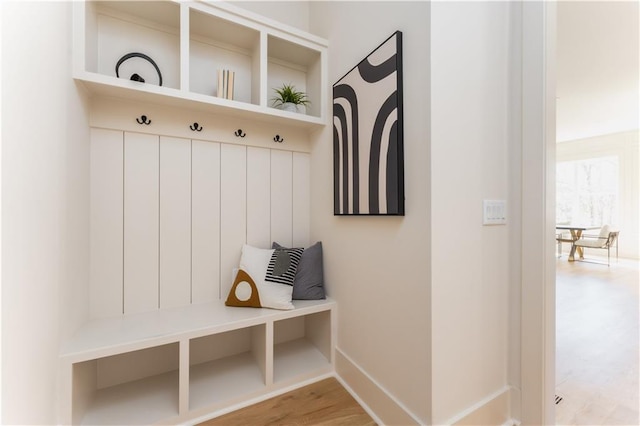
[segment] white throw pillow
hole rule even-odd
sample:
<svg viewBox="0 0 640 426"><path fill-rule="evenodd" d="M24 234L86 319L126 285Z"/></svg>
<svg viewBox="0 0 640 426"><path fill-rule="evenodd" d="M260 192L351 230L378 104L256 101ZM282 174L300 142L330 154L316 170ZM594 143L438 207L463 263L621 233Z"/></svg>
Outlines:
<svg viewBox="0 0 640 426"><path fill-rule="evenodd" d="M230 292L226 302L227 306L242 306L261 307L285 310L293 309L292 298L293 286L271 282L265 280L270 261L275 251L274 249L262 249L254 247L245 244L242 249L242 254L239 267L240 270L238 274L234 274L234 281ZM257 290L257 295L246 294L248 288ZM248 279L244 274L240 274L240 271L244 271L249 277Z"/></svg>

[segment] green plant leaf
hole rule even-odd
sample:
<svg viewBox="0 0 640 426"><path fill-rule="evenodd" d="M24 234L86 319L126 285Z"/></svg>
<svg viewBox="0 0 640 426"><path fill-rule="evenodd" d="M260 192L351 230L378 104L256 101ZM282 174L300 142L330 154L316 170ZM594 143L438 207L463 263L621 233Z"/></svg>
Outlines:
<svg viewBox="0 0 640 426"><path fill-rule="evenodd" d="M307 94L304 92L296 90L292 84L284 84L279 88L274 88L274 90L277 95L276 97L272 98L272 102L273 106L279 106L285 103L292 103L298 105L307 105L311 102L308 99Z"/></svg>

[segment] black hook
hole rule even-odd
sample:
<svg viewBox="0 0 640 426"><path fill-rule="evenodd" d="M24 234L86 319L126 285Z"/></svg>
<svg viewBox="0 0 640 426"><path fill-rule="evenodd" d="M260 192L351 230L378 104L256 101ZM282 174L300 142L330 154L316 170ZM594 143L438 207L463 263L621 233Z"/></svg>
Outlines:
<svg viewBox="0 0 640 426"><path fill-rule="evenodd" d="M151 120L148 120L147 116L146 115L142 115L140 118L136 118L136 120L139 124L143 124L147 125L151 124Z"/></svg>
<svg viewBox="0 0 640 426"><path fill-rule="evenodd" d="M275 142L279 143L283 143L284 141L285 140L281 138L280 135L276 135L273 139Z"/></svg>
<svg viewBox="0 0 640 426"><path fill-rule="evenodd" d="M191 125L189 126L192 131L198 131L198 132L202 131L203 127L201 126L196 122L194 122L193 125Z"/></svg>
<svg viewBox="0 0 640 426"><path fill-rule="evenodd" d="M238 129L238 130L234 132L235 136L244 138L246 135L246 133L243 133L242 129Z"/></svg>

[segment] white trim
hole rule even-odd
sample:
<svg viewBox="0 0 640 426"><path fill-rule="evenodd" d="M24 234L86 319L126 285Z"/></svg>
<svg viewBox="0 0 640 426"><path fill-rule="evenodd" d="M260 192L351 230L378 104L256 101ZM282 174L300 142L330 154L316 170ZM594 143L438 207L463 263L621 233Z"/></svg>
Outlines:
<svg viewBox="0 0 640 426"><path fill-rule="evenodd" d="M0 200L2 200L2 120L0 120ZM0 208L0 289L2 288L2 215L2 211ZM3 361L2 356L2 327L0 327L0 383L4 383L2 380ZM2 55L0 54L0 95L2 92ZM2 419L2 390L3 386L0 386L0 419ZM0 2L0 23L3 22L3 4ZM0 290L0 319L2 318L2 291ZM0 52L2 51L2 31L0 31ZM2 112L2 102L0 102L0 117L2 117L1 110Z"/></svg>
<svg viewBox="0 0 640 426"><path fill-rule="evenodd" d="M545 263L543 311L544 315L543 358L543 394L544 424L555 424L555 412L556 342L555 334L556 326L556 270L555 247L556 183L556 82L557 68L556 64L557 50L557 3L546 3L543 12L544 25L543 42L544 67L543 96L543 123L544 169L546 185L544 189L545 210L543 214L543 228L546 232L543 250L543 258Z"/></svg>
<svg viewBox="0 0 640 426"><path fill-rule="evenodd" d="M383 386L356 363L355 361L343 352L340 348L336 347L335 350L337 352L362 374L368 380L374 385L388 398L397 406L409 417L419 425L425 424L400 401L393 395ZM355 396L355 392L349 387L351 389L350 393L358 400ZM383 425L383 422L379 422L379 424ZM336 367L336 376L338 375ZM367 404L363 404L363 409L365 405ZM378 417L376 416L374 419Z"/></svg>
<svg viewBox="0 0 640 426"><path fill-rule="evenodd" d="M347 391L374 421L377 425L384 426L384 423L375 413L359 396L336 372L335 377L336 379Z"/></svg>
<svg viewBox="0 0 640 426"><path fill-rule="evenodd" d="M526 424L553 424L555 404L553 403L555 367L555 241L554 236L555 196L555 42L556 26L555 17L556 5L552 2L522 2L522 25L523 29L522 46L523 57L522 76L522 145L521 174L522 178L521 269L521 279L520 372L521 407L520 418Z"/></svg>
<svg viewBox="0 0 640 426"><path fill-rule="evenodd" d="M506 385L505 386L482 399L466 409L449 419L444 424L448 425L452 425L457 423L461 421L461 420L479 410L490 403L494 400L506 393L509 394L511 390L511 386ZM507 403L507 410L509 407Z"/></svg>
<svg viewBox="0 0 640 426"><path fill-rule="evenodd" d="M521 422L520 421L516 419L511 418L502 424L502 426L520 426L521 424Z"/></svg>

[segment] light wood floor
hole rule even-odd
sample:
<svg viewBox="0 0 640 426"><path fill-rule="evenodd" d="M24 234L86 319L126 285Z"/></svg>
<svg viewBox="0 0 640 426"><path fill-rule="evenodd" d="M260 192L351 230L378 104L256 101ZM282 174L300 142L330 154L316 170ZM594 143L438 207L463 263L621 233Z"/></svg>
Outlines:
<svg viewBox="0 0 640 426"><path fill-rule="evenodd" d="M342 387L336 379L330 378L293 391L240 410L219 417L199 424L205 426L251 426L284 425L328 425L361 426L377 425L372 419L347 391Z"/></svg>
<svg viewBox="0 0 640 426"><path fill-rule="evenodd" d="M579 262L568 262L565 255L557 260L556 284L556 393L564 399L556 406L556 424L561 425L639 425L639 289L640 274L639 262L620 259L617 264L614 259L610 266Z"/></svg>

